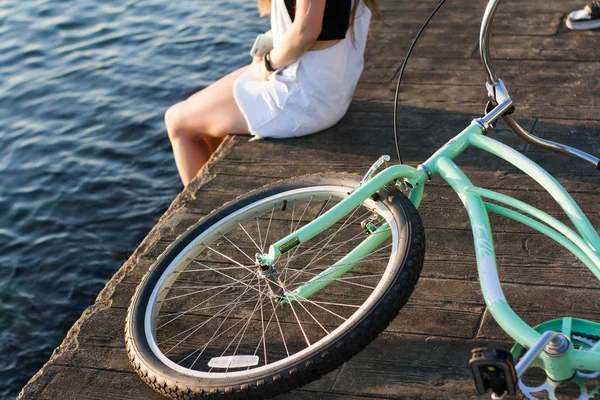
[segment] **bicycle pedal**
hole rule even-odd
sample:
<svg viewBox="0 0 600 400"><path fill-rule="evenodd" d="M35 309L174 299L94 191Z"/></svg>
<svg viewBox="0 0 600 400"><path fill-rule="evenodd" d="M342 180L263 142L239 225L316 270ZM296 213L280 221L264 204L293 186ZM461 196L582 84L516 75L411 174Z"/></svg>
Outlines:
<svg viewBox="0 0 600 400"><path fill-rule="evenodd" d="M478 392L484 395L490 388L495 395L501 396L505 393L512 395L516 394L517 382L517 376L512 356L509 351L491 348L478 348L472 350L472 356L469 362Z"/></svg>

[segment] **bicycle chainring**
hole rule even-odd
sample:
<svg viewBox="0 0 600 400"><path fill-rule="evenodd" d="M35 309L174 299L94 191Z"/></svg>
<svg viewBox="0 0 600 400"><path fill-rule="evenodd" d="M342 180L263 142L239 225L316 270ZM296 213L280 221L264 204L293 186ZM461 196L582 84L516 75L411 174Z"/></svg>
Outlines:
<svg viewBox="0 0 600 400"><path fill-rule="evenodd" d="M574 377L566 382L573 382L579 389L579 395L575 398L578 400L591 400L600 399L600 372L577 371ZM541 385L531 387L527 385L519 378L518 385L519 389L525 398L531 400L541 400L535 395L541 395L543 399L556 400L560 400L557 396L557 390L560 386L565 384L565 382L556 382L547 377ZM600 341L600 336L578 332L572 332L571 339L573 346L577 349L586 350L595 346L598 341Z"/></svg>

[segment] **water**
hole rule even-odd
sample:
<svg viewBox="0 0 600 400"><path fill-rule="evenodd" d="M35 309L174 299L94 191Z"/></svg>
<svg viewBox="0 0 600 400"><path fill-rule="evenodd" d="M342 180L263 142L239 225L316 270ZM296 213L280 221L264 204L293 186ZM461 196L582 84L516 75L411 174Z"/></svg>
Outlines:
<svg viewBox="0 0 600 400"><path fill-rule="evenodd" d="M249 61L248 51L256 35L268 29L268 19L258 19L255 0L176 0L80 0L1 0L0 8L0 355L0 399L14 398L21 388L49 357L74 322L153 226L182 187L177 174L162 119L166 108Z"/></svg>

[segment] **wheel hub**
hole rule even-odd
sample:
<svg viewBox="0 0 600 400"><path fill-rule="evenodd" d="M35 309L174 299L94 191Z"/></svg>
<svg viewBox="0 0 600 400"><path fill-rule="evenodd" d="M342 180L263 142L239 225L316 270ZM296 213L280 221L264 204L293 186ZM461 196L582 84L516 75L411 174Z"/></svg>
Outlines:
<svg viewBox="0 0 600 400"><path fill-rule="evenodd" d="M257 253L256 257L257 259L257 276L266 282L268 289L268 296L271 298L281 298L281 295L284 291L284 285L278 277L279 273L276 265L262 265L259 261L259 257L260 253Z"/></svg>

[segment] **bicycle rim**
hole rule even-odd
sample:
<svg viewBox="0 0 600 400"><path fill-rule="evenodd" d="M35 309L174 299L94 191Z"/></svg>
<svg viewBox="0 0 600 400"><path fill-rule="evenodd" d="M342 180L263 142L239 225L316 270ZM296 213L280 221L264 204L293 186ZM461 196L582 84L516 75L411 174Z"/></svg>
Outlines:
<svg viewBox="0 0 600 400"><path fill-rule="evenodd" d="M395 220L390 210L382 202L369 199L337 223L316 237L284 255L277 264L276 274L265 280L254 263L254 253L265 251L267 246L322 214L347 196L348 188L341 186L313 186L283 192L260 199L236 211L209 227L192 240L168 265L153 289L144 317L144 331L152 352L165 366L188 376L207 379L243 379L273 372L305 358L325 348L359 322L374 306L389 287L399 268L399 251L404 251L406 238L404 224ZM293 290L329 267L366 238L368 229L388 223L390 237L367 256L358 261L353 269L306 300L281 303L282 293Z"/></svg>

